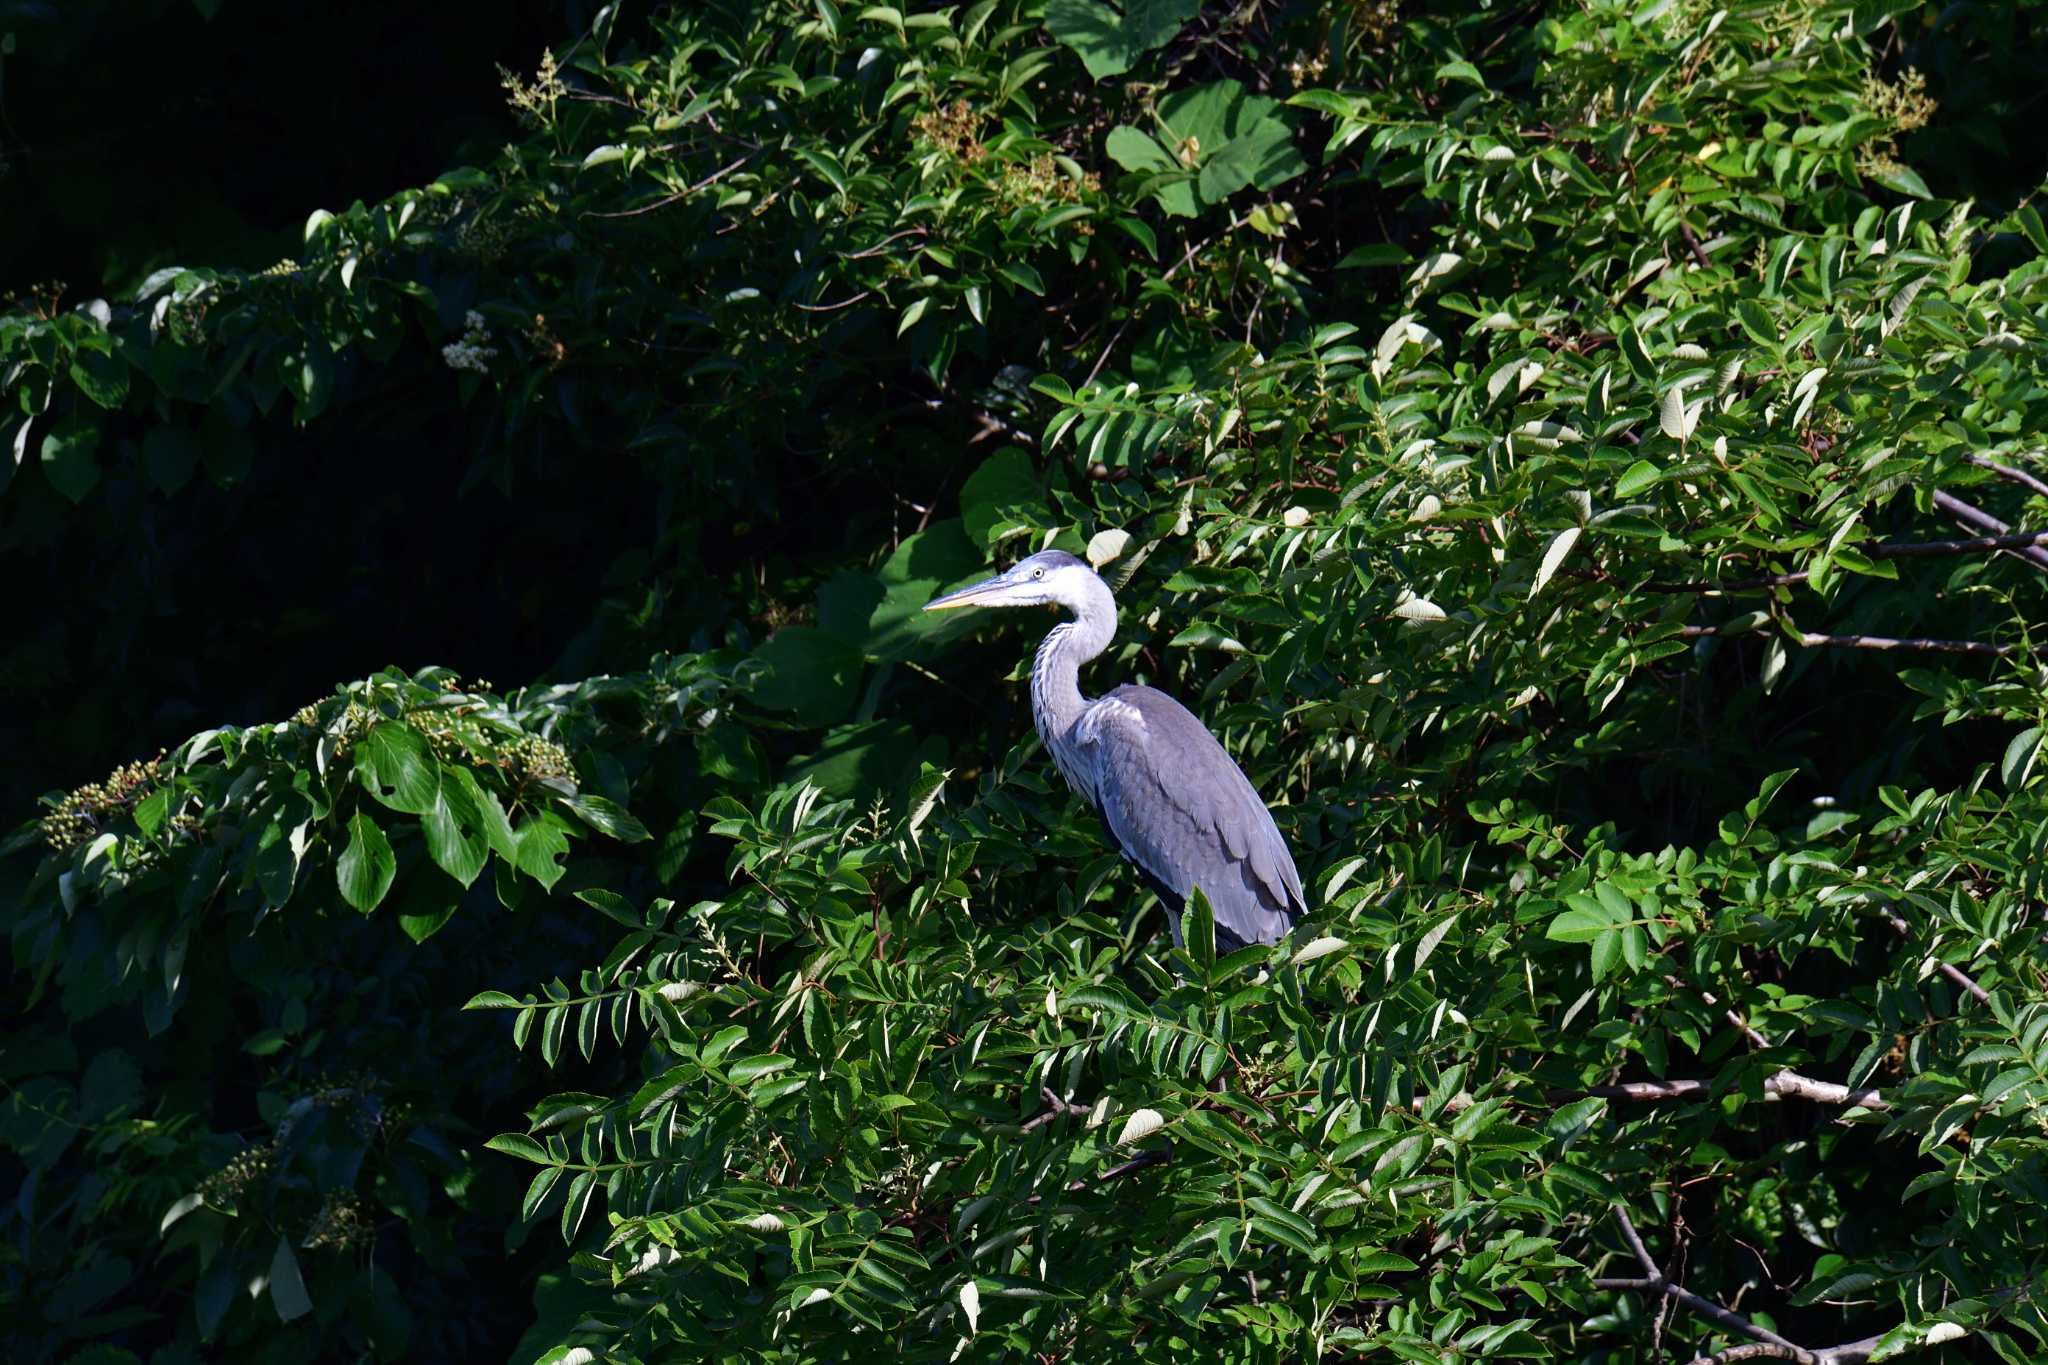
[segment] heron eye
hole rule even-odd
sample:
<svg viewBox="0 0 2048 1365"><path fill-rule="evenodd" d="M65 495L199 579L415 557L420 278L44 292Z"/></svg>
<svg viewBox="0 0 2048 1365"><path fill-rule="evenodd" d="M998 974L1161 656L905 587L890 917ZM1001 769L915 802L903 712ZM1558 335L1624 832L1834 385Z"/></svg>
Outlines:
<svg viewBox="0 0 2048 1365"><path fill-rule="evenodd" d="M1035 567L1031 576L1035 579L1042 579L1044 576L1044 569L1041 567Z"/></svg>

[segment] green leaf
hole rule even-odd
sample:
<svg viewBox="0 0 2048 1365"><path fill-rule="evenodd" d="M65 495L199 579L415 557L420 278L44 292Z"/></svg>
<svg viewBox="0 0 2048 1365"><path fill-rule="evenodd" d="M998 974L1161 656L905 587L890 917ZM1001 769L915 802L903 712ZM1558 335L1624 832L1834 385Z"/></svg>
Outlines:
<svg viewBox="0 0 2048 1365"><path fill-rule="evenodd" d="M516 831L516 866L550 891L566 870L560 860L568 853L569 843L565 832L557 821L541 812L529 817Z"/></svg>
<svg viewBox="0 0 2048 1365"><path fill-rule="evenodd" d="M2029 203L2014 211L2014 221L2022 233L2038 253L2048 254L2048 226L2044 226L2041 214Z"/></svg>
<svg viewBox="0 0 2048 1365"><path fill-rule="evenodd" d="M44 437L41 448L40 463L44 476L53 488L74 504L79 503L99 482L101 475L95 456L99 440L98 426L74 415L57 423Z"/></svg>
<svg viewBox="0 0 2048 1365"><path fill-rule="evenodd" d="M421 820L426 846L433 861L466 889L473 884L488 860L489 846L481 815L463 788L452 780L440 784L432 804Z"/></svg>
<svg viewBox="0 0 2048 1365"><path fill-rule="evenodd" d="M1152 137L1133 127L1120 125L1111 130L1105 141L1105 150L1112 159L1127 170L1138 173L1153 172L1173 172L1186 169Z"/></svg>
<svg viewBox="0 0 2048 1365"><path fill-rule="evenodd" d="M816 626L784 626L754 651L754 659L765 667L753 689L754 701L770 710L790 712L805 727L824 728L849 718L857 701L864 662L860 649L838 636Z"/></svg>
<svg viewBox="0 0 2048 1365"><path fill-rule="evenodd" d="M273 1306L283 1322L290 1322L312 1311L314 1304L306 1288L297 1259L288 1239L280 1237L271 1261L268 1276L269 1291Z"/></svg>
<svg viewBox="0 0 2048 1365"><path fill-rule="evenodd" d="M1336 269L1400 267L1411 263L1413 259L1412 254L1406 249L1393 243L1373 243L1354 248L1337 262Z"/></svg>
<svg viewBox="0 0 2048 1365"><path fill-rule="evenodd" d="M1603 910L1588 907L1571 909L1553 918L1546 929L1545 935L1549 940L1574 943L1594 941L1611 928L1611 921Z"/></svg>
<svg viewBox="0 0 2048 1365"><path fill-rule="evenodd" d="M613 891L591 888L576 892L576 898L597 909L609 918L629 928L638 930L647 926L643 917L626 898Z"/></svg>
<svg viewBox="0 0 2048 1365"><path fill-rule="evenodd" d="M495 793L483 786L469 769L459 764L444 766L441 770L444 785L452 783L476 814L489 848L507 861L516 859L516 841L507 814Z"/></svg>
<svg viewBox="0 0 2048 1365"><path fill-rule="evenodd" d="M957 587L988 572L982 552L968 539L960 519L939 521L904 539L884 563L878 575L884 587L884 597L869 617L864 651L871 659L894 661L911 657L927 642L962 634L980 613L956 612L925 613L922 607L944 588Z"/></svg>
<svg viewBox="0 0 2048 1365"><path fill-rule="evenodd" d="M1045 497L1028 454L1018 447L1008 445L989 457L968 477L959 495L963 527L970 540L987 551L1016 533L1039 528L1049 520Z"/></svg>
<svg viewBox="0 0 2048 1365"><path fill-rule="evenodd" d="M488 1149L539 1164L555 1164L543 1147L532 1138L522 1134L508 1133L493 1137L484 1144Z"/></svg>
<svg viewBox="0 0 2048 1365"><path fill-rule="evenodd" d="M2042 745L2043 729L2038 727L2031 727L2016 734L2006 747L2000 765L2001 780L2008 791L2017 792L2023 787L2031 774Z"/></svg>
<svg viewBox="0 0 2048 1365"><path fill-rule="evenodd" d="M365 811L358 810L348 822L349 841L336 865L337 882L344 901L365 915L375 910L389 890L396 874L396 858L384 833Z"/></svg>
<svg viewBox="0 0 2048 1365"><path fill-rule="evenodd" d="M1872 178L1882 185L1899 193L1923 200L1932 198L1932 193L1922 177L1908 166L1894 166L1873 173Z"/></svg>
<svg viewBox="0 0 2048 1365"><path fill-rule="evenodd" d="M87 398L103 409L119 408L125 401L129 391L129 365L110 349L82 347L74 352L68 375Z"/></svg>
<svg viewBox="0 0 2048 1365"><path fill-rule="evenodd" d="M1661 477L1659 469L1648 460L1637 460L1617 481L1614 491L1617 498L1628 499L1654 486Z"/></svg>
<svg viewBox="0 0 2048 1365"><path fill-rule="evenodd" d="M1090 76L1098 81L1127 72L1142 53L1165 44L1199 11L1199 0L1126 0L1121 13L1097 0L1047 0L1044 13L1046 27L1056 39L1079 54Z"/></svg>
<svg viewBox="0 0 2048 1365"><path fill-rule="evenodd" d="M576 796L560 798L560 802L588 825L599 832L624 843L642 842L652 838L644 824L615 802L593 793L580 793Z"/></svg>
<svg viewBox="0 0 2048 1365"><path fill-rule="evenodd" d="M1197 886L1191 889L1184 906L1179 927L1185 951L1198 968L1205 973L1214 967L1216 959L1216 934L1212 907L1201 888Z"/></svg>
<svg viewBox="0 0 2048 1365"><path fill-rule="evenodd" d="M201 454L197 435L188 429L167 424L161 424L151 428L143 441L142 449L144 469L151 483L160 491L170 495L184 487L198 467Z"/></svg>
<svg viewBox="0 0 2048 1365"><path fill-rule="evenodd" d="M424 737L401 721L386 721L378 723L356 741L353 749L355 774L364 789L386 806L409 814L424 815L435 808L440 788L439 766Z"/></svg>

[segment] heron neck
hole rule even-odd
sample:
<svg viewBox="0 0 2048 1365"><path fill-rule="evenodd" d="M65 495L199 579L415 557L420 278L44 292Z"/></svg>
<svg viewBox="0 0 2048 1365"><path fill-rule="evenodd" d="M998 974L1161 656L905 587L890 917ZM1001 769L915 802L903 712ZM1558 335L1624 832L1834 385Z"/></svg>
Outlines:
<svg viewBox="0 0 2048 1365"><path fill-rule="evenodd" d="M1064 740L1085 711L1086 701L1079 688L1079 668L1103 652L1114 637L1117 621L1114 599L1106 586L1093 581L1072 620L1061 623L1050 632L1036 652L1030 683L1035 724L1057 757L1065 747Z"/></svg>

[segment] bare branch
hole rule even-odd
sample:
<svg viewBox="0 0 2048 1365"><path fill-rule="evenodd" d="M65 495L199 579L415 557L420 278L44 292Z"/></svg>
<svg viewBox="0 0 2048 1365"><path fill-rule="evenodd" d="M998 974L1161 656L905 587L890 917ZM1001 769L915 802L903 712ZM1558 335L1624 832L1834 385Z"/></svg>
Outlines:
<svg viewBox="0 0 2048 1365"><path fill-rule="evenodd" d="M2014 654L2048 652L2048 647L2037 647L2031 650L2021 646L1997 645L1979 641L1906 637L1888 637L1853 634L1833 634L1799 631L1794 641L1807 648L1834 647L1894 651L1953 653L1995 657L2003 657ZM1723 636L1723 630L1713 626L1686 626L1681 629L1681 638L1707 638Z"/></svg>
<svg viewBox="0 0 2048 1365"><path fill-rule="evenodd" d="M1872 1110L1884 1110L1890 1107L1879 1089L1868 1087L1854 1087L1812 1078L1784 1069L1766 1078L1763 1084L1764 1098L1774 1101L1787 1098L1803 1099L1814 1103L1859 1107ZM1589 1096L1638 1102L1706 1099L1714 1092L1707 1080L1685 1079L1627 1082L1589 1087L1582 1093Z"/></svg>
<svg viewBox="0 0 2048 1365"><path fill-rule="evenodd" d="M1804 585L1809 579L1809 574L1804 571L1725 581L1684 581L1676 582L1652 581L1641 585L1640 591L1659 593L1692 593L1703 594L1754 591L1783 586Z"/></svg>
<svg viewBox="0 0 2048 1365"><path fill-rule="evenodd" d="M1995 537L2005 537L2010 531L2009 526L1997 518L1943 490L1936 490L1932 496L1934 506L1962 524ZM2026 548L2006 547L2038 568L2048 570L2048 549L2043 549L2039 539Z"/></svg>
<svg viewBox="0 0 2048 1365"><path fill-rule="evenodd" d="M1710 260L1692 229L1681 219L1678 225L1679 232L1685 245L1699 268L1706 269L1710 267Z"/></svg>
<svg viewBox="0 0 2048 1365"><path fill-rule="evenodd" d="M1046 1111L1023 1124L1020 1131L1029 1132L1064 1115L1086 1117L1091 1111L1088 1105L1064 1101L1048 1087L1041 1087L1041 1095L1047 1105Z"/></svg>
<svg viewBox="0 0 2048 1365"><path fill-rule="evenodd" d="M817 313L836 311L859 303L872 295L872 290L862 290L847 299L830 304L818 305L795 303L794 307L802 311Z"/></svg>
<svg viewBox="0 0 2048 1365"><path fill-rule="evenodd" d="M1733 1362L1763 1358L1789 1359L1797 1360L1806 1354L1798 1349L1767 1342L1754 1342L1727 1348L1713 1354L1695 1358L1691 1365L1729 1365Z"/></svg>
<svg viewBox="0 0 2048 1365"><path fill-rule="evenodd" d="M1958 968L1945 962L1939 962L1936 967L1949 980L1981 1003L1988 1002L1989 993L1969 976ZM1911 937L1911 927L1904 918L1891 911L1884 911L1884 917L1893 929L1902 936Z"/></svg>
<svg viewBox="0 0 2048 1365"><path fill-rule="evenodd" d="M1618 1228L1645 1272L1642 1277L1626 1279L1594 1279L1594 1288L1656 1292L1669 1297L1693 1312L1731 1330L1795 1353L1783 1357L1799 1361L1804 1365L1820 1365L1815 1355L1743 1316L1689 1291L1666 1277L1650 1255L1624 1209L1618 1204L1613 1209Z"/></svg>
<svg viewBox="0 0 2048 1365"><path fill-rule="evenodd" d="M1969 455L1964 458L1970 464L1993 471L2003 478L2027 488L2038 495L2048 498L2048 482L2024 470L1998 462L1982 455Z"/></svg>
<svg viewBox="0 0 2048 1365"><path fill-rule="evenodd" d="M882 254L889 245L907 237L928 235L929 228L918 226L899 231L885 237L870 247L854 252L840 253L840 258L844 260L860 259Z"/></svg>
<svg viewBox="0 0 2048 1365"><path fill-rule="evenodd" d="M1815 1080L1787 1070L1779 1072L1766 1079L1764 1086L1767 1095L1805 1099L1816 1103L1846 1105L1881 1111L1890 1107L1879 1090L1869 1087L1852 1087L1838 1083Z"/></svg>
<svg viewBox="0 0 2048 1365"><path fill-rule="evenodd" d="M728 164L699 181L682 190L672 193L645 205L628 210L604 212L586 212L582 216L587 218L616 219L644 215L676 203L708 187L744 165L755 155L750 153Z"/></svg>
<svg viewBox="0 0 2048 1365"><path fill-rule="evenodd" d="M2011 550L2048 545L2048 532L2003 533L2004 523L1986 518L2002 529L2000 534L1965 539L1887 544L1857 548L1874 558L1941 557L2000 550Z"/></svg>
<svg viewBox="0 0 2048 1365"><path fill-rule="evenodd" d="M2023 532L1959 539L1854 546L1859 553L1874 559L1945 557L2010 550L2017 551L2048 547L2048 532ZM1803 571L1732 580L1654 581L1641 585L1640 591L1664 593L1707 593L1753 591L1782 586L1796 586L1808 583L1810 575ZM2002 529L2006 525L1986 516L1985 520Z"/></svg>

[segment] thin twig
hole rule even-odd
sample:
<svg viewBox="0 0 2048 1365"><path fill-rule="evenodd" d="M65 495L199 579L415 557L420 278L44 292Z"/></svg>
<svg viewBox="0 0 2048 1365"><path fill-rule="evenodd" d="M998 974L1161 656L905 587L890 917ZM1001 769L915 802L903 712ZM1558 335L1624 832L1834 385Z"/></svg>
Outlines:
<svg viewBox="0 0 2048 1365"><path fill-rule="evenodd" d="M2024 532L1964 539L1854 546L1857 552L1873 559L1944 557L2048 546L2048 532ZM1640 591L1663 593L1705 593L1747 591L1782 586L1794 586L1806 583L1811 575L1803 571L1735 580L1717 581L1654 581L1641 585Z"/></svg>
<svg viewBox="0 0 2048 1365"><path fill-rule="evenodd" d="M1639 1277L1601 1277L1591 1281L1596 1289L1659 1293L1727 1329L1755 1339L1751 1342L1697 1357L1690 1365L1724 1365L1731 1362L1764 1358L1792 1360L1802 1365L1860 1365L1867 1361L1884 1335L1876 1335L1816 1350L1803 1347L1759 1325L1743 1315L1697 1295L1668 1277L1651 1257L1623 1207L1616 1205L1613 1211L1625 1241L1645 1273Z"/></svg>
<svg viewBox="0 0 2048 1365"><path fill-rule="evenodd" d="M1691 1365L1729 1365L1733 1362L1764 1358L1788 1359L1797 1360L1805 1353L1794 1347L1789 1347L1767 1342L1753 1342L1727 1348L1711 1355L1697 1357Z"/></svg>
<svg viewBox="0 0 2048 1365"><path fill-rule="evenodd" d="M930 229L918 226L896 232L880 240L872 246L856 252L840 253L840 259L845 260L861 259L882 254L886 247L896 241L907 237L927 235Z"/></svg>
<svg viewBox="0 0 2048 1365"><path fill-rule="evenodd" d="M1856 548L1873 558L1891 558L1947 556L2002 550L2020 550L2048 545L2048 532L2004 533L2004 523L1987 518L2000 528L2001 533L1965 539L1889 544Z"/></svg>
<svg viewBox="0 0 2048 1365"><path fill-rule="evenodd" d="M1692 1311L1734 1331L1799 1353L1789 1358L1816 1365L1812 1353L1741 1315L1702 1297L1669 1280L1651 1257L1623 1207L1615 1205L1613 1213L1625 1240L1645 1272L1642 1277L1629 1279L1595 1279L1595 1288L1652 1291L1669 1296Z"/></svg>
<svg viewBox="0 0 2048 1365"><path fill-rule="evenodd" d="M1934 652L2000 657L2028 651L2019 646L1996 645L1978 641L1922 638L1902 638L1862 635L1841 635L1800 631L1795 637L1795 642L1805 647L1839 647L1891 651ZM1721 628L1712 626L1686 626L1681 629L1681 638L1711 638L1724 636ZM2030 651L2037 653L2048 651L2048 645Z"/></svg>
<svg viewBox="0 0 2048 1365"><path fill-rule="evenodd" d="M1812 1361L1816 1365L1859 1365L1868 1360L1883 1337L1879 1335L1810 1352L1795 1347L1789 1348L1761 1342L1734 1346L1713 1354L1697 1357L1690 1365L1716 1365L1760 1358L1771 1358Z"/></svg>
<svg viewBox="0 0 2048 1365"><path fill-rule="evenodd" d="M803 311L817 313L836 311L859 303L872 295L872 290L863 290L845 300L825 305L814 305L795 303L794 307Z"/></svg>
<svg viewBox="0 0 2048 1365"><path fill-rule="evenodd" d="M1234 219L1220 232L1189 246L1180 260L1167 269L1160 278L1162 283L1169 281L1185 266L1192 262L1197 253L1243 226L1249 221L1247 216ZM1103 348L1083 381L1083 386L1093 383L1134 320L1134 316L1127 317Z"/></svg>
<svg viewBox="0 0 2048 1365"><path fill-rule="evenodd" d="M1681 219L1678 226L1682 239L1699 268L1704 269L1710 268L1711 262L1690 226Z"/></svg>
<svg viewBox="0 0 2048 1365"><path fill-rule="evenodd" d="M1690 593L1705 594L1752 591L1785 586L1804 585L1809 579L1809 573L1802 571L1735 580L1676 582L1653 581L1640 586L1640 591L1658 593Z"/></svg>
<svg viewBox="0 0 2048 1365"><path fill-rule="evenodd" d="M1089 1106L1063 1100L1048 1087L1041 1087L1041 1094L1048 1107L1046 1111L1023 1124L1020 1132L1030 1132L1065 1115L1086 1117L1091 1111Z"/></svg>
<svg viewBox="0 0 2048 1365"><path fill-rule="evenodd" d="M1879 1090L1869 1087L1855 1087L1815 1079L1784 1069L1766 1078L1762 1085L1766 1100L1797 1098L1817 1103L1860 1107L1872 1110L1884 1110L1890 1107ZM1589 1087L1583 1093L1588 1096L1641 1102L1704 1099L1713 1095L1713 1084L1698 1078L1628 1082Z"/></svg>
<svg viewBox="0 0 2048 1365"><path fill-rule="evenodd" d="M1937 967L1945 977L1981 1003L1988 1002L1989 993L1964 972L1948 963L1940 962ZM1911 937L1911 927L1905 919L1894 912L1886 910L1883 916L1893 929L1903 937Z"/></svg>
<svg viewBox="0 0 2048 1365"><path fill-rule="evenodd" d="M1079 1192L1101 1187L1152 1166L1169 1163L1172 1159L1172 1151L1162 1149L1141 1152L1136 1157L1112 1167L1096 1176L1074 1180L1065 1187L1066 1193ZM1046 1196L1034 1195L1025 1200L1028 1205L1040 1204Z"/></svg>
<svg viewBox="0 0 2048 1365"><path fill-rule="evenodd" d="M2025 487L2042 497L2048 497L2048 482L2024 470L1998 462L1982 455L1969 455L1964 458L1970 464L1993 471L2005 479Z"/></svg>
<svg viewBox="0 0 2048 1365"><path fill-rule="evenodd" d="M1943 490L1936 490L1932 496L1933 506L1961 523L1992 537L2004 537L2010 533L2010 526L1997 518ZM2040 541L2048 537L2040 537L2027 548L2016 548L2011 552L2040 568L2048 571L2048 549L2041 548Z"/></svg>
<svg viewBox="0 0 2048 1365"><path fill-rule="evenodd" d="M739 158L692 185L648 204L630 210L602 212L586 212L582 216L587 218L616 219L632 217L654 212L684 199L708 187L748 162L754 154L750 153Z"/></svg>

